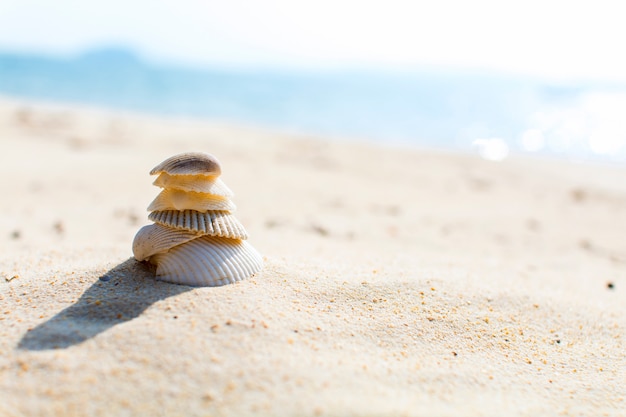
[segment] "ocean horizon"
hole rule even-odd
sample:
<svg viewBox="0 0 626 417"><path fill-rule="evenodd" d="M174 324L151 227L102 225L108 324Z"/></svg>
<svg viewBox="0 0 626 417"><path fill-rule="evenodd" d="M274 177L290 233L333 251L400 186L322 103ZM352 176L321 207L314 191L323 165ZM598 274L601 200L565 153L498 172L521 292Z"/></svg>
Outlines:
<svg viewBox="0 0 626 417"><path fill-rule="evenodd" d="M497 74L425 70L421 71L394 72L348 70L342 71L317 71L198 69L152 63L142 59L132 51L120 48L92 50L72 58L0 52L0 94L9 97L93 106L161 115L200 118L214 121L252 125L310 135L373 141L386 144L475 152L487 159L501 160L513 153L549 155L567 159L626 163L626 86L594 82L560 83Z"/></svg>

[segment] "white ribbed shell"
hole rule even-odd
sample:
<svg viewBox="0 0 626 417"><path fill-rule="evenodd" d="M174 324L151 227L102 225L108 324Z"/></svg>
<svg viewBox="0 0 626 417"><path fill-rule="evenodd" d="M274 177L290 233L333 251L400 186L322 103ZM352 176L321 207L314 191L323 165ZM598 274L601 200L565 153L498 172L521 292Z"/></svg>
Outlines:
<svg viewBox="0 0 626 417"><path fill-rule="evenodd" d="M150 212L149 219L164 226L188 231L206 235L237 239L247 239L248 235L242 224L237 220L235 216L226 211L211 211L203 213L192 210L176 211L178 210L166 210Z"/></svg>
<svg viewBox="0 0 626 417"><path fill-rule="evenodd" d="M156 278L163 281L192 286L219 286L243 280L257 273L261 270L263 262L261 256L247 241L204 236L173 248L167 252L158 254L150 258L150 262L157 266Z"/></svg>
<svg viewBox="0 0 626 417"><path fill-rule="evenodd" d="M224 197L215 196L210 194L194 192L190 192L172 189L163 189L157 196L148 207L148 211L175 210L193 210L203 212L214 210L233 211L237 208L232 201Z"/></svg>
<svg viewBox="0 0 626 417"><path fill-rule="evenodd" d="M132 247L134 256L138 261L143 261L156 254L167 251L176 246L197 238L201 236L200 234L188 231L174 229L162 226L158 224L152 224L143 227L138 231L134 238Z"/></svg>
<svg viewBox="0 0 626 417"><path fill-rule="evenodd" d="M163 188L176 189L186 191L191 191L205 193L225 197L233 197L234 193L230 190L222 180L217 177L201 175L173 175L163 172L156 179L153 183L153 185Z"/></svg>

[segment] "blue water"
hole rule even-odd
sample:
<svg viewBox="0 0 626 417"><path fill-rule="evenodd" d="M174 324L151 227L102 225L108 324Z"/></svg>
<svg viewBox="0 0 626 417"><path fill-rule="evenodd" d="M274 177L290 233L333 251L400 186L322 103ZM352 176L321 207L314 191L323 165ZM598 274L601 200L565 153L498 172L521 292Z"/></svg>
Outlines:
<svg viewBox="0 0 626 417"><path fill-rule="evenodd" d="M599 157L626 161L626 130L615 132L608 150L591 144L585 135L597 137L596 131L608 132L595 113L586 115L585 124L567 136L567 127L580 112L603 112L593 107L593 97L609 97L606 107L626 96L626 87L584 84L556 85L535 80L480 74L440 73L428 71L398 74L357 72L307 73L302 72L201 70L153 65L143 61L130 52L120 49L104 49L69 58L0 53L0 94L14 97L40 99L178 116L189 116L261 126L308 134L369 140L457 150L473 150L480 141L495 139L512 151L552 153L567 157ZM541 142L530 147L522 140L529 129L540 131Z"/></svg>

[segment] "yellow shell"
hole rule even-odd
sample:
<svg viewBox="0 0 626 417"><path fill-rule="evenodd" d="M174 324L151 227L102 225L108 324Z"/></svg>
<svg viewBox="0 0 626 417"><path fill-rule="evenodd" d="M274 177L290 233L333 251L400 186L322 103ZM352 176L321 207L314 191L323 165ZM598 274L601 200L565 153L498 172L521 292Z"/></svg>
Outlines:
<svg viewBox="0 0 626 417"><path fill-rule="evenodd" d="M196 175L171 175L163 171L152 184L156 186L167 189L174 189L186 191L199 192L225 197L233 197L233 193L222 180L214 176Z"/></svg>
<svg viewBox="0 0 626 417"><path fill-rule="evenodd" d="M229 199L222 197L204 193L191 192L173 189L163 189L148 207L148 211L177 210L193 210L203 212L211 210L233 211L237 208Z"/></svg>
<svg viewBox="0 0 626 417"><path fill-rule="evenodd" d="M230 213L226 211L210 211L203 213L192 210L186 210L182 211L174 210L166 210L150 212L149 219L158 224L169 227L207 235L237 239L247 239L248 235L242 224Z"/></svg>

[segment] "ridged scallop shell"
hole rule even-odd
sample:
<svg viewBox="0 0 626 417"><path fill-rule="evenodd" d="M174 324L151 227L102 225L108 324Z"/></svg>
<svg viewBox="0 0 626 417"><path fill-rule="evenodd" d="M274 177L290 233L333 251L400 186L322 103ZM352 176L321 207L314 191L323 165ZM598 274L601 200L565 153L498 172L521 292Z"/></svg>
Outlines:
<svg viewBox="0 0 626 417"><path fill-rule="evenodd" d="M184 244L174 247L170 251L153 256L149 261L157 266L156 278L163 281L192 286L219 286L243 280L259 272L264 264L260 255L247 241L204 236Z"/></svg>
<svg viewBox="0 0 626 417"><path fill-rule="evenodd" d="M190 192L172 189L163 189L148 207L148 211L177 210L193 210L203 212L210 210L232 211L237 208L232 201L226 198L204 193Z"/></svg>
<svg viewBox="0 0 626 417"><path fill-rule="evenodd" d="M152 184L162 188L205 193L225 197L233 197L234 193L230 190L222 180L216 177L201 175L171 175L163 171Z"/></svg>
<svg viewBox="0 0 626 417"><path fill-rule="evenodd" d="M202 152L188 152L175 155L165 160L159 164L150 171L150 175L159 174L163 172L173 175L204 175L217 176L221 175L221 166L217 158L210 154Z"/></svg>
<svg viewBox="0 0 626 417"><path fill-rule="evenodd" d="M134 256L138 261L143 261L158 253L165 252L176 246L186 243L201 236L200 234L188 231L169 228L158 224L153 224L142 227L137 233L134 238L132 248Z"/></svg>
<svg viewBox="0 0 626 417"><path fill-rule="evenodd" d="M235 216L226 211L211 211L203 213L192 210L186 210L182 211L174 210L166 210L150 212L149 219L164 226L206 235L236 239L247 239L248 235L242 224L237 220Z"/></svg>

